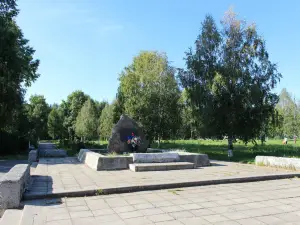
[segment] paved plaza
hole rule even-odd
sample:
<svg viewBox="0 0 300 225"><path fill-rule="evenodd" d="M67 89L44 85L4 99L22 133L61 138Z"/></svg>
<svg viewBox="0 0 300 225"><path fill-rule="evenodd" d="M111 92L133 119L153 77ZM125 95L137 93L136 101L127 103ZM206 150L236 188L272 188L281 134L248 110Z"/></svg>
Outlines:
<svg viewBox="0 0 300 225"><path fill-rule="evenodd" d="M212 161L213 165L209 167L203 167L195 169L181 170L141 172L133 172L129 170L105 171L95 171L80 162L75 158L70 157L68 158L44 158L40 159L38 166L32 173L33 181L29 191L24 195L28 198L40 195L43 196L60 193L63 197L66 192L77 192L87 190L110 189L134 187L142 187L154 185L159 185L174 184L198 182L205 181L213 183L218 180L257 177L262 177L271 175L296 174L300 175L299 171L296 171L256 166L244 164L216 161Z"/></svg>
<svg viewBox="0 0 300 225"><path fill-rule="evenodd" d="M139 192L123 194L104 195L91 197L69 198L27 201L25 205L23 217L21 225L33 224L44 225L97 225L101 224L110 225L144 225L148 224L165 225L179 225L224 224L228 225L233 224L247 224L251 225L260 224L268 224L273 225L280 224L300 224L300 179L289 179L268 181L234 184L227 184L164 190Z"/></svg>

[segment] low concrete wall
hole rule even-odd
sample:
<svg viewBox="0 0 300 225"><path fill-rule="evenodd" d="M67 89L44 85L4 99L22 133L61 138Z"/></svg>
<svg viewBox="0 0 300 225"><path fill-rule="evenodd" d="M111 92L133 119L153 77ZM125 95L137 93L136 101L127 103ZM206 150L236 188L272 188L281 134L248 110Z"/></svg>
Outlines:
<svg viewBox="0 0 300 225"><path fill-rule="evenodd" d="M37 162L38 152L37 150L31 150L28 155L28 163L31 164L34 162Z"/></svg>
<svg viewBox="0 0 300 225"><path fill-rule="evenodd" d="M180 159L178 153L134 153L133 156L133 163L161 163L174 162L178 162Z"/></svg>
<svg viewBox="0 0 300 225"><path fill-rule="evenodd" d="M207 154L190 153L188 152L178 152L179 156L181 162L189 162L194 163L196 167L211 166L210 161Z"/></svg>
<svg viewBox="0 0 300 225"><path fill-rule="evenodd" d="M40 149L38 152L38 156L41 157L56 157L58 158L63 157L67 157L67 152L65 150L59 149Z"/></svg>
<svg viewBox="0 0 300 225"><path fill-rule="evenodd" d="M207 154L191 153L183 151L179 149L160 149L148 148L147 151L147 153L163 153L170 152L168 153L174 152L179 154L180 160L178 161L185 162L190 162L194 163L196 167L207 166L211 166L209 158Z"/></svg>
<svg viewBox="0 0 300 225"><path fill-rule="evenodd" d="M91 168L95 170L97 170L98 166L98 162L100 157L100 154L93 152L87 149L81 149L78 155L78 160L83 163L84 163Z"/></svg>
<svg viewBox="0 0 300 225"><path fill-rule="evenodd" d="M81 149L78 155L78 160L83 163L84 163L91 168L95 170L112 170L125 169L129 169L129 164L133 163L132 156L121 156L123 155L112 156L108 155L108 156L93 152L87 149Z"/></svg>
<svg viewBox="0 0 300 225"><path fill-rule="evenodd" d="M284 168L289 169L296 170L300 170L300 158L289 158L283 157L265 156L256 156L255 160L255 164L258 165L262 165L267 166Z"/></svg>
<svg viewBox="0 0 300 225"><path fill-rule="evenodd" d="M127 169L129 168L129 164L133 164L133 160L132 156L102 156L104 155L100 156L98 163L98 167L97 170L112 170Z"/></svg>
<svg viewBox="0 0 300 225"><path fill-rule="evenodd" d="M0 214L2 215L5 209L18 208L20 204L23 194L29 185L30 183L30 165L28 164L18 164L13 167L10 171L0 178Z"/></svg>

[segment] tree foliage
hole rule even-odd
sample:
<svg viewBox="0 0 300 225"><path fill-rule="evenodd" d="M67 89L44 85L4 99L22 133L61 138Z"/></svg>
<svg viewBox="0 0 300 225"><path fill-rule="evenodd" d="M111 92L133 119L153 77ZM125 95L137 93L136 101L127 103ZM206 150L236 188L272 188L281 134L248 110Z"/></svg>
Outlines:
<svg viewBox="0 0 300 225"><path fill-rule="evenodd" d="M76 119L75 130L77 136L86 139L91 139L97 136L97 131L98 125L97 120L98 122L96 108L94 102L90 99L88 99L84 104L81 109Z"/></svg>
<svg viewBox="0 0 300 225"><path fill-rule="evenodd" d="M70 139L74 139L75 134L76 120L79 113L81 109L84 104L89 98L90 97L83 92L78 90L73 92L67 97L67 100L62 102L61 107L64 113L64 120L63 124L64 128L68 133Z"/></svg>
<svg viewBox="0 0 300 225"><path fill-rule="evenodd" d="M38 139L42 139L47 138L48 134L47 130L48 116L50 109L49 105L46 103L46 99L41 95L32 95L29 100L29 104L26 105L27 116L30 124L31 130L31 136L33 137L37 137Z"/></svg>
<svg viewBox="0 0 300 225"><path fill-rule="evenodd" d="M194 139L201 136L201 123L194 114L193 107L187 93L184 89L181 93L180 103L181 105L181 111L180 109L181 115L182 125L181 125L177 135L178 138L187 139Z"/></svg>
<svg viewBox="0 0 300 225"><path fill-rule="evenodd" d="M51 138L55 139L60 138L58 139L63 139L66 135L65 131L64 133L63 123L64 119L62 110L57 105L53 105L51 110L48 116L48 124L47 122L48 128L48 134Z"/></svg>
<svg viewBox="0 0 300 225"><path fill-rule="evenodd" d="M0 130L5 130L5 128L15 122L15 115L21 113L19 111L22 107L25 88L30 86L39 76L37 72L39 64L39 60L35 60L33 57L35 50L28 45L28 40L24 38L22 31L16 23L16 17L18 13L16 2L15 0L0 0L0 75Z"/></svg>
<svg viewBox="0 0 300 225"><path fill-rule="evenodd" d="M256 27L238 19L233 11L229 10L222 21L222 28L219 30L214 20L211 16L207 16L202 24L201 31L196 41L196 46L194 52L191 48L186 54L187 70L179 69L179 75L182 85L186 90L197 113L198 117L204 124L207 132L205 135L224 135L229 136L229 142L235 136L240 138L246 142L255 138L259 135L263 125L270 117L274 111L275 106L278 100L278 96L271 91L275 87L281 76L277 69L276 65L269 60L269 55L266 49L265 42L257 32Z"/></svg>
<svg viewBox="0 0 300 225"><path fill-rule="evenodd" d="M292 97L290 93L284 88L281 92L279 96L279 101L276 107L276 108L281 119L281 129L276 130L278 131L277 135L282 137L284 136L289 137L293 137L294 135L299 136L300 134L300 114L299 107L296 102Z"/></svg>
<svg viewBox="0 0 300 225"><path fill-rule="evenodd" d="M98 131L100 135L100 138L104 139L108 139L110 137L114 123L114 103L110 104L107 104L102 111L100 118L99 124Z"/></svg>
<svg viewBox="0 0 300 225"><path fill-rule="evenodd" d="M138 56L134 58L132 63L124 69L120 76L120 84L118 96L119 97L118 101L120 108L123 108L124 112L143 125L146 133L150 139L155 137L159 139L165 137L169 137L174 135L180 123L179 104L180 92L176 81L174 77L174 69L169 64L166 55L156 52L141 52Z"/></svg>

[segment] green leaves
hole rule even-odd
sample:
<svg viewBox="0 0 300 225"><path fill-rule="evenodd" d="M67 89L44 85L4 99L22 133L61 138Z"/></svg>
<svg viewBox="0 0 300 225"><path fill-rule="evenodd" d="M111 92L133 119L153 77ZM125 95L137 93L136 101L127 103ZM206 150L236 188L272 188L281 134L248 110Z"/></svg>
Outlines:
<svg viewBox="0 0 300 225"><path fill-rule="evenodd" d="M114 117L114 107L115 107L114 103L109 105L108 104L105 106L101 113L100 119L100 123L98 129L99 135L100 133L100 138L104 139L108 139L110 137L112 130L114 122L113 123Z"/></svg>
<svg viewBox="0 0 300 225"><path fill-rule="evenodd" d="M76 135L79 137L82 137L86 139L91 139L97 136L97 120L98 122L96 108L94 102L90 99L88 99L84 104L81 109L76 119L75 128Z"/></svg>
<svg viewBox="0 0 300 225"><path fill-rule="evenodd" d="M132 64L124 69L120 76L120 85L117 99L119 108L123 108L123 112L124 112L143 125L146 133L150 138L159 137L168 137L175 133L180 123L179 104L180 92L176 81L174 77L174 69L170 67L165 54L154 52L141 52L138 56L134 58Z"/></svg>
<svg viewBox="0 0 300 225"><path fill-rule="evenodd" d="M32 95L29 100L29 104L26 105L27 116L30 124L31 124L31 135L32 137L42 139L47 138L47 131L48 115L50 111L50 108L46 101L45 97L41 95Z"/></svg>
<svg viewBox="0 0 300 225"><path fill-rule="evenodd" d="M235 13L231 10L225 16L222 22L222 30L218 29L216 24L211 16L207 16L202 24L201 32L195 43L195 50L190 49L186 56L186 60L187 70L179 69L178 76L182 84L186 90L199 120L202 121L207 132L203 135L210 136L221 135L236 136L242 139L246 142L258 136L265 123L267 122L274 111L278 98L272 91L281 76L277 71L276 65L270 62L266 50L264 41L257 33L255 26L249 25L244 21L238 19Z"/></svg>
<svg viewBox="0 0 300 225"><path fill-rule="evenodd" d="M0 94L0 130L5 129L6 126L10 126L14 119L12 112L19 109L23 101L25 90L23 84L26 88L40 76L37 72L39 64L39 60L33 60L34 49L28 45L28 40L24 38L23 33L16 23L16 17L18 13L15 0L1 0L0 3L0 46L0 87L1 85Z"/></svg>
<svg viewBox="0 0 300 225"><path fill-rule="evenodd" d="M47 121L48 128L48 134L51 138L55 139L60 138L61 140L64 136L65 137L64 127L62 126L64 118L63 117L63 113L61 109L57 106L53 106L48 116L48 123Z"/></svg>

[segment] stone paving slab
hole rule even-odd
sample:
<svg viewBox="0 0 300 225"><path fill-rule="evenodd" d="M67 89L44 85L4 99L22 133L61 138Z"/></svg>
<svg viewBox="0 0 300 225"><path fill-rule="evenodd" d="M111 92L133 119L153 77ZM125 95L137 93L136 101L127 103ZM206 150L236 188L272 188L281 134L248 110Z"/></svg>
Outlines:
<svg viewBox="0 0 300 225"><path fill-rule="evenodd" d="M182 225L221 224L260 224L279 225L286 224L295 225L300 224L300 179L290 179L266 181L247 183L214 185L174 189L107 195L89 197L69 198L60 198L26 201L21 225L34 224L30 222L35 221L35 224L44 225L94 225L98 224L113 225L119 225L153 224L158 225L167 224L174 225L178 224Z"/></svg>
<svg viewBox="0 0 300 225"><path fill-rule="evenodd" d="M256 181L261 180L289 178L296 176L300 176L300 172L288 170L251 165L216 161L212 161L213 165L209 167L205 167L193 169L170 171L153 171L138 173L133 172L129 170L105 171L95 171L91 169L84 164L80 163L76 158L70 157L66 158L41 158L37 167L32 174L32 184L29 190L24 196L25 199L32 199L48 197L62 197L94 195L97 190L101 193L121 193L133 191L148 190L204 185L226 183Z"/></svg>

